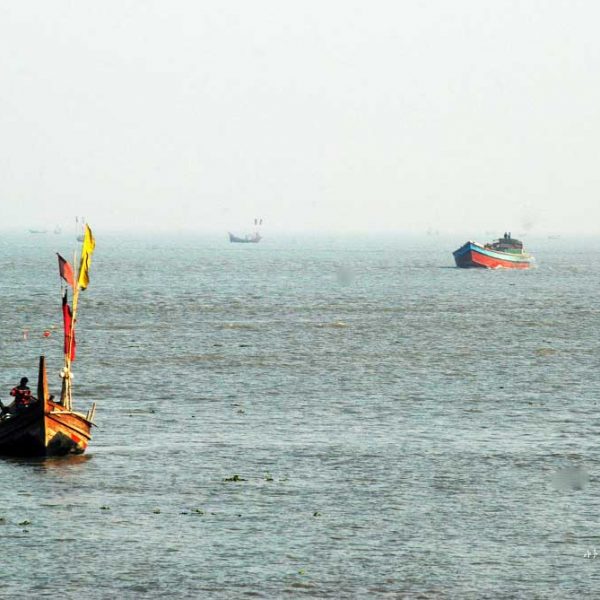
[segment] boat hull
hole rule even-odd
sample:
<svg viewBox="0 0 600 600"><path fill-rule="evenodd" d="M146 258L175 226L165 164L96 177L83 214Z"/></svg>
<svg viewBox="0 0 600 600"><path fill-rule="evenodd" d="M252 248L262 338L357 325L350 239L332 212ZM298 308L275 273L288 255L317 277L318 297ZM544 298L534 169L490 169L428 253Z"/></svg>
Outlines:
<svg viewBox="0 0 600 600"><path fill-rule="evenodd" d="M228 233L230 242L235 243L258 243L262 238L258 233L251 237L238 237L231 233Z"/></svg>
<svg viewBox="0 0 600 600"><path fill-rule="evenodd" d="M66 411L62 405L52 403L52 409L45 416L45 439L46 455L82 454L86 450L91 438L91 429L92 423L86 419L83 415L70 411Z"/></svg>
<svg viewBox="0 0 600 600"><path fill-rule="evenodd" d="M7 417L0 422L0 454L7 456L46 456L43 419L41 414L34 405L21 414Z"/></svg>
<svg viewBox="0 0 600 600"><path fill-rule="evenodd" d="M462 246L457 250L453 254L457 267L464 268L480 268L497 269L501 268L516 269L527 269L531 267L533 262L533 257L526 254L514 254L492 250L474 242L469 241Z"/></svg>
<svg viewBox="0 0 600 600"><path fill-rule="evenodd" d="M70 454L82 454L86 449L91 438L91 423L83 415L65 410L63 406L48 400L41 411L40 401L21 412L0 421L0 455L11 456L58 456Z"/></svg>

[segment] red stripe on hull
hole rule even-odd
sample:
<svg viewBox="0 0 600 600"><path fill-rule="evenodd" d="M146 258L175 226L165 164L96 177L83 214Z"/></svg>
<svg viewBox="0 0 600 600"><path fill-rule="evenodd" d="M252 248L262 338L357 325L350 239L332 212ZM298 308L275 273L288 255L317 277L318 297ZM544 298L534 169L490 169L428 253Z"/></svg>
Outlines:
<svg viewBox="0 0 600 600"><path fill-rule="evenodd" d="M497 268L524 269L530 268L531 264L527 261L512 261L499 259L471 250L462 257L460 261L462 263L458 266L465 267L476 267L496 269Z"/></svg>

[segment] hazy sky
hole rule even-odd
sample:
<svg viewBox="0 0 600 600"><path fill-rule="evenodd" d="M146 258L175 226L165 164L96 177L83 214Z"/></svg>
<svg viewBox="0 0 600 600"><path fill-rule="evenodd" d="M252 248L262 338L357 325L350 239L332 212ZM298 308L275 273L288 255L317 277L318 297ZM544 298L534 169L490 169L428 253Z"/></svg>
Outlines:
<svg viewBox="0 0 600 600"><path fill-rule="evenodd" d="M67 226L82 214L98 229L244 229L256 215L265 218L265 232L286 229L352 229L460 232L503 231L541 233L600 232L600 3L593 0L426 0L396 1L306 0L176 1L0 0L0 227Z"/></svg>

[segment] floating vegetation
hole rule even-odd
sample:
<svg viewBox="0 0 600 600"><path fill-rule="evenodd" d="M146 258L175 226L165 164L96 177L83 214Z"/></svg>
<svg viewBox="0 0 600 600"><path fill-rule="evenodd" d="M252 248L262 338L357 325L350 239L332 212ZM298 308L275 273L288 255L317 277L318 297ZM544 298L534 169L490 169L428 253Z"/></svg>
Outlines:
<svg viewBox="0 0 600 600"><path fill-rule="evenodd" d="M202 509L200 508L195 508L190 511L181 511L180 514L182 515L186 515L193 514L202 516L204 515L211 514L209 515L213 515L217 514L213 512L208 513Z"/></svg>
<svg viewBox="0 0 600 600"><path fill-rule="evenodd" d="M265 473L264 478L265 481L270 482L275 481L270 473Z"/></svg>
<svg viewBox="0 0 600 600"><path fill-rule="evenodd" d="M324 323L320 323L315 325L319 328L344 328L348 327L348 323L341 321L334 321L336 322Z"/></svg>
<svg viewBox="0 0 600 600"><path fill-rule="evenodd" d="M100 510L110 510L110 507L106 505L102 505L101 507L100 505Z"/></svg>
<svg viewBox="0 0 600 600"><path fill-rule="evenodd" d="M218 328L223 329L234 329L257 330L258 326L253 323L241 323L229 323L223 324Z"/></svg>
<svg viewBox="0 0 600 600"><path fill-rule="evenodd" d="M158 508L156 508L153 510L153 514L160 514L161 512L162 511Z"/></svg>
<svg viewBox="0 0 600 600"><path fill-rule="evenodd" d="M25 520L17 524L20 526L24 526L31 525L31 522L29 520Z"/></svg>
<svg viewBox="0 0 600 600"><path fill-rule="evenodd" d="M317 511L316 510L313 514L313 517L320 517L321 515L321 513Z"/></svg>
<svg viewBox="0 0 600 600"><path fill-rule="evenodd" d="M241 478L238 474L234 474L232 477L226 478L223 480L226 482L239 482L246 481L245 479Z"/></svg>
<svg viewBox="0 0 600 600"><path fill-rule="evenodd" d="M535 354L539 356L548 356L558 353L556 352L558 351L553 348L548 347L544 347L536 349Z"/></svg>

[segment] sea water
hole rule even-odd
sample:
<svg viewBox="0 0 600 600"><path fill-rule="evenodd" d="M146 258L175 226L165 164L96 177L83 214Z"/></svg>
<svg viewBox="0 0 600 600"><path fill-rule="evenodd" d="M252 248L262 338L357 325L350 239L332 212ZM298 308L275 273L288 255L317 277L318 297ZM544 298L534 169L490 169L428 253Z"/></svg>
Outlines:
<svg viewBox="0 0 600 600"><path fill-rule="evenodd" d="M121 235L98 232L90 285L80 296L74 387L76 408L85 412L94 401L98 406L92 442L86 455L66 459L0 460L2 567L0 571L0 598L541 598L594 597L600 589L599 450L600 348L600 240L525 238L529 250L537 256L537 267L526 272L455 269L451 252L466 240L441 236L266 235L260 244L230 244L224 235ZM73 235L3 235L0 239L0 394L3 400L23 375L35 381L38 355L47 356L52 393L58 393L62 343L59 282L54 251L71 258Z"/></svg>

